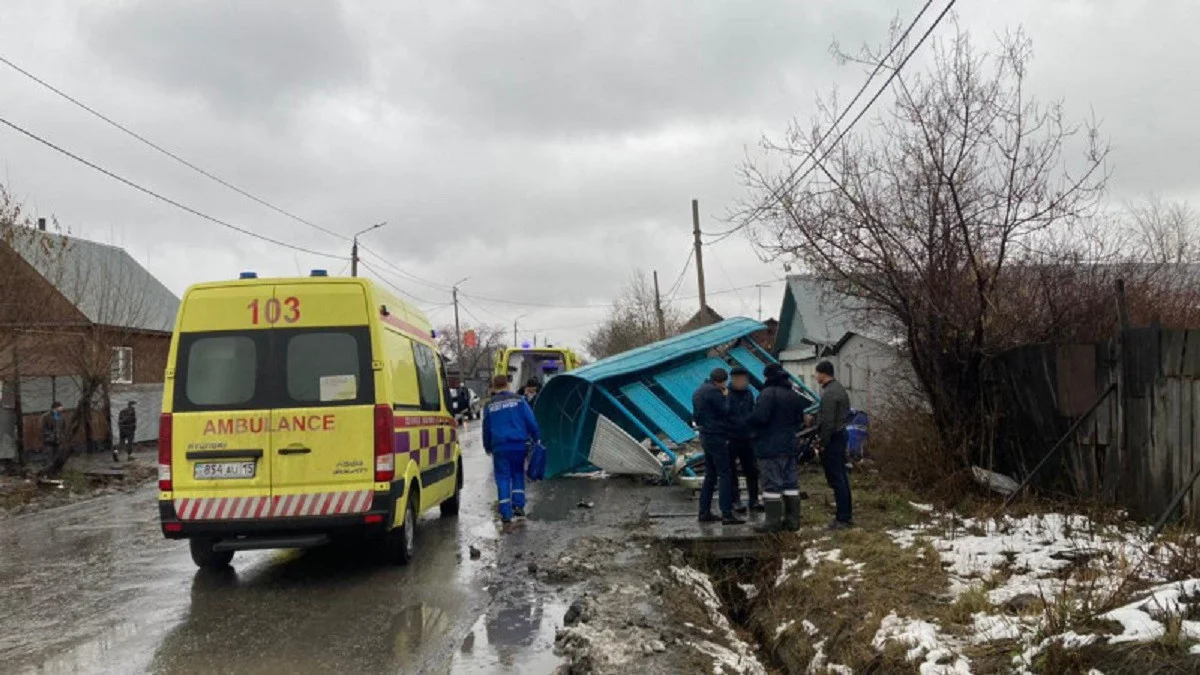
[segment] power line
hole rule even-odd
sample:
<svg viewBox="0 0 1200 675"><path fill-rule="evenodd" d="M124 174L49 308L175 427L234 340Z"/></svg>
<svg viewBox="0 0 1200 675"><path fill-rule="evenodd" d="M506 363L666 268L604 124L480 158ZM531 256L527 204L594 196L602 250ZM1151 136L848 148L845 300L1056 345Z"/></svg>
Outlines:
<svg viewBox="0 0 1200 675"><path fill-rule="evenodd" d="M374 273L383 283L391 288L398 293L416 302L432 306L440 304L433 301L427 300L414 295L402 289L390 280L379 270L368 264L360 259L359 263L362 267Z"/></svg>
<svg viewBox="0 0 1200 675"><path fill-rule="evenodd" d="M527 302L495 298L465 293L460 291L460 297L468 297L483 302L489 302L508 305L526 307L533 307L557 309L599 309L612 307L612 303L581 305L571 305Z"/></svg>
<svg viewBox="0 0 1200 675"><path fill-rule="evenodd" d="M350 241L349 237L324 227L281 208L231 183L200 167L116 121L68 94L0 55L0 62L82 109L142 143L188 168L225 187L277 213L322 232L346 241Z"/></svg>
<svg viewBox="0 0 1200 675"><path fill-rule="evenodd" d="M679 275L666 294L665 300L663 300L663 304L667 304L671 302L675 294L680 288L687 271L695 254L695 249L689 246L689 253L681 270Z"/></svg>
<svg viewBox="0 0 1200 675"><path fill-rule="evenodd" d="M435 290L446 291L452 290L450 286L431 281L404 270L396 265L380 254L359 243L360 250L375 257L379 263L387 267L396 273L409 280L423 285Z"/></svg>
<svg viewBox="0 0 1200 675"><path fill-rule="evenodd" d="M932 32L953 7L957 0L950 0L942 11L900 63L895 67L883 85L872 97L822 155L801 177L795 178L807 161L814 160L816 153L850 111L888 60L904 43L919 21L932 4L933 0L927 0L920 10L885 56L876 63L875 67L850 102L821 137L810 149L808 153L785 179L783 187L775 195L775 201L782 200L782 194L792 189L796 183L801 182L817 168L845 136L862 118L899 74L909 60L920 48ZM763 209L759 207L740 224L724 232L710 233L703 234L717 238L704 243L710 246L721 242L747 226Z"/></svg>
<svg viewBox="0 0 1200 675"><path fill-rule="evenodd" d="M76 161L134 189L208 221L246 235L284 247L313 255L344 261L346 257L317 251L298 246L275 239L232 224L228 222L209 215L156 192L110 171L63 148L1 117L0 123Z"/></svg>

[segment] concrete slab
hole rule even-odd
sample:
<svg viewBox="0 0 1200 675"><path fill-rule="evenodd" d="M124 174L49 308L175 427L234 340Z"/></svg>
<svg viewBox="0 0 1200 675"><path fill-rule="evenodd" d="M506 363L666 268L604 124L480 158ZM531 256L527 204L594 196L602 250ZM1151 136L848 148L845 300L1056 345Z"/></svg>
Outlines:
<svg viewBox="0 0 1200 675"><path fill-rule="evenodd" d="M747 524L729 527L718 523L700 523L697 518L698 514L697 498L694 490L674 486L661 488L662 493L655 496L648 505L649 536L678 546L686 552L718 559L747 558L759 558L765 554L770 536L754 532L754 526L762 521L762 514L752 513L746 516Z"/></svg>

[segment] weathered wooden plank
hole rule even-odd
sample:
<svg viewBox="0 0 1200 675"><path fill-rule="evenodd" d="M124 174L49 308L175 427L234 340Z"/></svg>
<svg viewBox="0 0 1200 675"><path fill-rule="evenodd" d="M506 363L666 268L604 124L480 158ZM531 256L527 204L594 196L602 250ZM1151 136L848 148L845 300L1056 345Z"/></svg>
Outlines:
<svg viewBox="0 0 1200 675"><path fill-rule="evenodd" d="M1189 380L1184 383L1191 389L1190 422L1190 453L1193 471L1200 463L1200 408L1200 380ZM1193 485L1190 497L1191 507L1190 512L1196 520L1200 520L1200 480L1197 485Z"/></svg>
<svg viewBox="0 0 1200 675"><path fill-rule="evenodd" d="M1169 431L1168 416L1163 413L1169 409L1168 403L1169 397L1165 380L1158 380L1152 387L1150 417L1150 444L1152 455L1151 471L1153 476L1151 486L1151 516L1156 517L1161 514L1172 494L1171 490L1174 485L1172 478L1168 438Z"/></svg>
<svg viewBox="0 0 1200 675"><path fill-rule="evenodd" d="M1162 356L1163 367L1162 374L1167 377L1178 377L1181 373L1183 363L1186 332L1182 330L1174 329L1163 331L1162 338L1163 351Z"/></svg>
<svg viewBox="0 0 1200 675"><path fill-rule="evenodd" d="M1185 480L1192 473L1193 465L1192 442L1193 399L1193 386L1190 380L1179 378L1177 382L1177 388L1179 399L1179 469ZM1192 513L1193 503L1190 490L1182 501L1181 512L1190 519Z"/></svg>
<svg viewBox="0 0 1200 675"><path fill-rule="evenodd" d="M1096 386L1096 345L1087 344L1059 345L1054 355L1056 371L1058 406L1060 413L1067 417L1075 417L1081 415L1091 407L1099 392Z"/></svg>
<svg viewBox="0 0 1200 675"><path fill-rule="evenodd" d="M1185 340L1183 360L1181 374L1186 377L1195 378L1200 377L1200 330L1193 329L1187 331Z"/></svg>
<svg viewBox="0 0 1200 675"><path fill-rule="evenodd" d="M1165 459L1168 475L1165 481L1167 487L1166 494L1171 495L1178 493L1189 474L1183 472L1180 430L1180 407L1181 399L1180 388L1181 382L1178 377L1166 377L1161 382L1164 408L1158 412L1164 434L1163 440L1166 454Z"/></svg>

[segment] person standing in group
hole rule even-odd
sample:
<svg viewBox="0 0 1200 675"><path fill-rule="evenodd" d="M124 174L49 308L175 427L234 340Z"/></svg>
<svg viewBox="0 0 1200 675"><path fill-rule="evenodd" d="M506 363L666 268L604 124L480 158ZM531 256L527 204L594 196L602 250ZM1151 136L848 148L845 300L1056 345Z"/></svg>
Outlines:
<svg viewBox="0 0 1200 675"><path fill-rule="evenodd" d="M762 494L766 515L765 522L755 529L760 532L771 533L783 530L796 531L800 528L801 499L799 490L797 466L798 451L796 436L804 426L805 400L792 388L791 379L779 363L770 363L764 370L765 387L759 396L749 420L750 429L757 435L754 446L762 482Z"/></svg>
<svg viewBox="0 0 1200 675"><path fill-rule="evenodd" d="M485 452L493 458L494 477L496 482L501 520L506 525L515 517L524 518L526 504L524 487L526 458L529 451L539 441L540 433L531 408L523 397L509 390L509 384L506 376L498 375L493 378L492 385L493 394L483 410L482 435Z"/></svg>
<svg viewBox="0 0 1200 675"><path fill-rule="evenodd" d="M127 461L132 461L137 422L135 401L129 401L126 407L119 412L118 419L119 442L117 447L113 449L113 462L119 461L119 451L123 449L127 453Z"/></svg>
<svg viewBox="0 0 1200 675"><path fill-rule="evenodd" d="M531 377L526 381L523 391L524 396L527 402L532 405L535 399L540 392L541 384L537 377Z"/></svg>
<svg viewBox="0 0 1200 675"><path fill-rule="evenodd" d="M732 368L728 396L730 423L729 448L733 509L736 513L745 513L749 510L754 511L763 511L764 507L759 500L759 474L752 440L748 422L755 405L754 395L750 388L749 371L740 366ZM743 504L740 499L739 480L739 466L746 479L748 498L748 504Z"/></svg>
<svg viewBox="0 0 1200 675"><path fill-rule="evenodd" d="M717 368L710 372L710 377L696 391L693 396L694 421L698 428L705 461L705 473L700 493L699 506L699 521L704 522L721 522L727 525L740 525L746 522L735 516L732 507L732 473L729 452L730 419L726 388L728 373L722 368ZM714 515L711 510L714 487L717 492L721 517Z"/></svg>
<svg viewBox="0 0 1200 675"><path fill-rule="evenodd" d="M821 459L827 481L834 494L836 506L836 515L829 525L828 529L844 529L852 527L852 506L851 491L847 465L847 447L848 437L846 426L850 408L849 397L843 386L835 379L834 366L828 361L822 361L816 367L816 378L821 387L821 399L816 424Z"/></svg>
<svg viewBox="0 0 1200 675"><path fill-rule="evenodd" d="M53 401L50 410L42 416L41 427L43 444L49 452L54 461L58 461L60 457L61 446L68 442L66 427L66 420L63 405L57 401Z"/></svg>

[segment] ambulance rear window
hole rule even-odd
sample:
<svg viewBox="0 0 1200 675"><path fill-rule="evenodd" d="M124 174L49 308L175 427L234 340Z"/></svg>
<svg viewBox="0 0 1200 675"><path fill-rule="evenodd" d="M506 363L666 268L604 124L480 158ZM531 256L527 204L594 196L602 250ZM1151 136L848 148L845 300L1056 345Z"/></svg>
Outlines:
<svg viewBox="0 0 1200 675"><path fill-rule="evenodd" d="M358 400L364 383L360 381L363 370L360 358L360 346L356 336L348 332L318 332L293 335L287 340L286 373L286 387L288 398L293 402L307 404L341 402Z"/></svg>
<svg viewBox="0 0 1200 675"><path fill-rule="evenodd" d="M188 353L186 372L186 399L195 406L214 407L234 406L249 403L255 396L258 359L258 347L251 337L243 335L226 335L200 338L191 343Z"/></svg>

